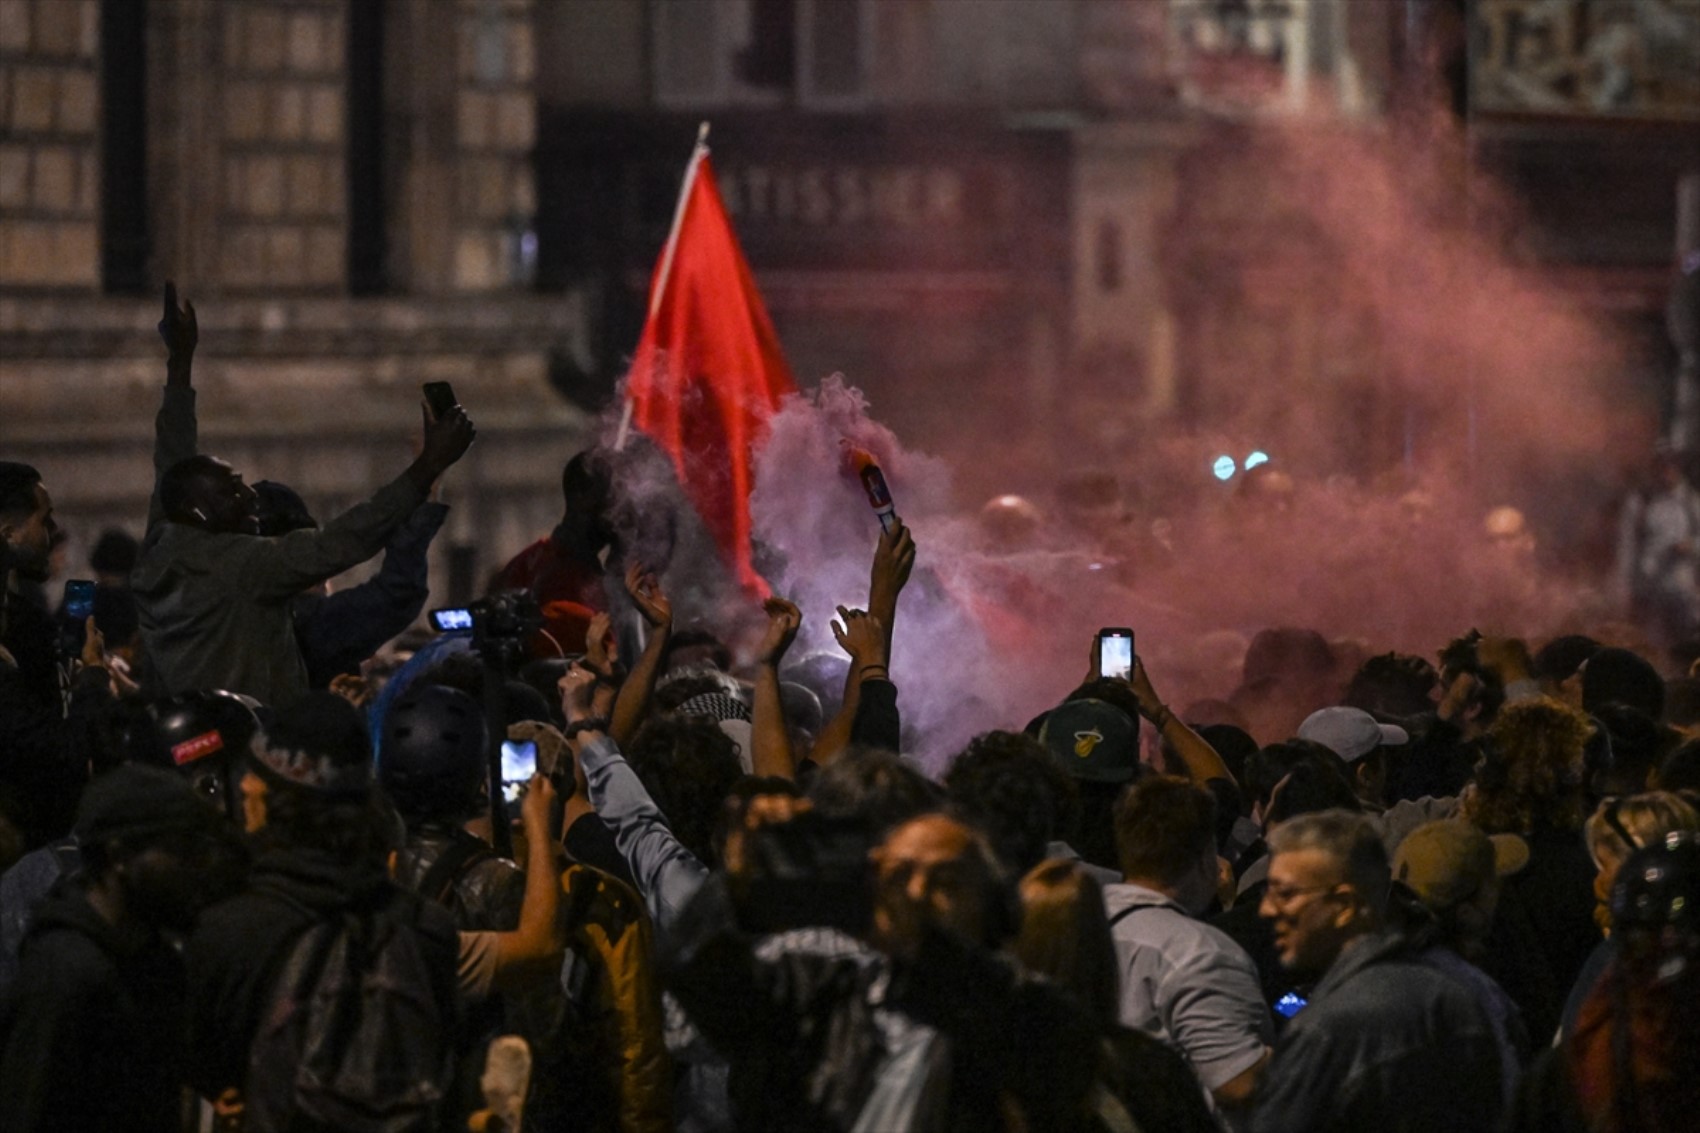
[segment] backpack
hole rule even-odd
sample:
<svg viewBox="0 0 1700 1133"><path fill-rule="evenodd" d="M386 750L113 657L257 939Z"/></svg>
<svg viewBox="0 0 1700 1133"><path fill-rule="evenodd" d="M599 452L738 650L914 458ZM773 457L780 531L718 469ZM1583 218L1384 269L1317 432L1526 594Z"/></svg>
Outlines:
<svg viewBox="0 0 1700 1133"><path fill-rule="evenodd" d="M411 1133L435 1129L453 1067L454 1003L443 999L442 981L433 978L413 901L394 901L385 911L346 912L340 918L311 924L293 944L252 1044L245 1093L246 1129L251 1133L321 1128L347 1133Z"/></svg>

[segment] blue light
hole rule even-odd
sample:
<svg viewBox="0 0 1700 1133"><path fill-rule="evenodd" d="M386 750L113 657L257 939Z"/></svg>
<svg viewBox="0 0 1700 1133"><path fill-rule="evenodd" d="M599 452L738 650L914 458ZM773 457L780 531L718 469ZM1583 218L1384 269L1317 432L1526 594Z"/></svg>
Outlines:
<svg viewBox="0 0 1700 1133"><path fill-rule="evenodd" d="M1223 454L1215 460L1212 467L1213 474L1218 480L1227 481L1235 474L1237 467L1232 457Z"/></svg>
<svg viewBox="0 0 1700 1133"><path fill-rule="evenodd" d="M1248 471L1253 468L1269 462L1270 458L1268 454L1261 450L1257 450L1246 457L1243 466Z"/></svg>

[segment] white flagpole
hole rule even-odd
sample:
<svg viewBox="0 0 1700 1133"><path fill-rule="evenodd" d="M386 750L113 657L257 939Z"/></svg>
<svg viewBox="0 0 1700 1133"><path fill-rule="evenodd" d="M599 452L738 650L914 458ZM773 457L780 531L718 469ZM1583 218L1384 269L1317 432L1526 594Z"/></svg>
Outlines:
<svg viewBox="0 0 1700 1133"><path fill-rule="evenodd" d="M658 310L670 278L678 239L690 191L702 161L709 153L707 140L711 124L705 120L699 124L699 132L683 178L655 287L650 299L648 318L653 318ZM628 439L633 410L628 388L613 448L616 453L622 451Z"/></svg>

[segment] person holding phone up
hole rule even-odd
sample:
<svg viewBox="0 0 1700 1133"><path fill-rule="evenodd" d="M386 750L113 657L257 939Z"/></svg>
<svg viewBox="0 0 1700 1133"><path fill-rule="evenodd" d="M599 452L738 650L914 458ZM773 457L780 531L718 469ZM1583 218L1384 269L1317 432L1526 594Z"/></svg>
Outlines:
<svg viewBox="0 0 1700 1133"><path fill-rule="evenodd" d="M160 331L169 352L164 399L156 420L155 485L141 557L133 577L152 694L174 694L214 687L245 694L270 705L286 702L308 690L308 676L295 635L289 602L300 592L377 555L430 491L434 482L468 450L477 432L460 407L435 418L425 409L424 443L418 457L398 476L365 501L317 529L302 529L274 539L258 535L255 492L228 462L199 453L191 365L199 334L193 304L178 306L175 286L167 283Z"/></svg>

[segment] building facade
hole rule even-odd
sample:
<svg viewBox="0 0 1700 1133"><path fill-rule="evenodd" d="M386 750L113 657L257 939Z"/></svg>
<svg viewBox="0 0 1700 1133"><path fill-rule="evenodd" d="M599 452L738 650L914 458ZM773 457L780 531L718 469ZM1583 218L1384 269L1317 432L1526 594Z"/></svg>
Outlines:
<svg viewBox="0 0 1700 1133"><path fill-rule="evenodd" d="M1328 407L1316 430L1349 435L1330 455L1283 454L1319 473L1369 474L1420 449L1426 411L1395 387L1386 309L1366 302L1318 241L1317 192L1301 165L1258 162L1300 131L1324 156L1377 146L1396 155L1413 121L1441 106L1462 139L1458 194L1483 170L1509 183L1523 207L1489 239L1634 342L1625 388L1654 405L1671 400L1664 330L1679 181L1695 169L1700 0L1588 3L1580 0L520 0L0 0L0 444L43 468L80 537L142 515L161 351L153 334L159 284L169 277L199 302L205 445L250 472L296 484L322 514L356 500L406 457L418 382L450 379L479 422L482 440L451 486L458 500L438 577L456 597L554 518L560 461L589 437L639 335L646 289L699 121L708 120L720 186L800 382L842 370L908 442L952 458L966 500L1110 462L1131 479L1156 427L1225 436L1251 404L1277 417L1299 402Z"/></svg>

